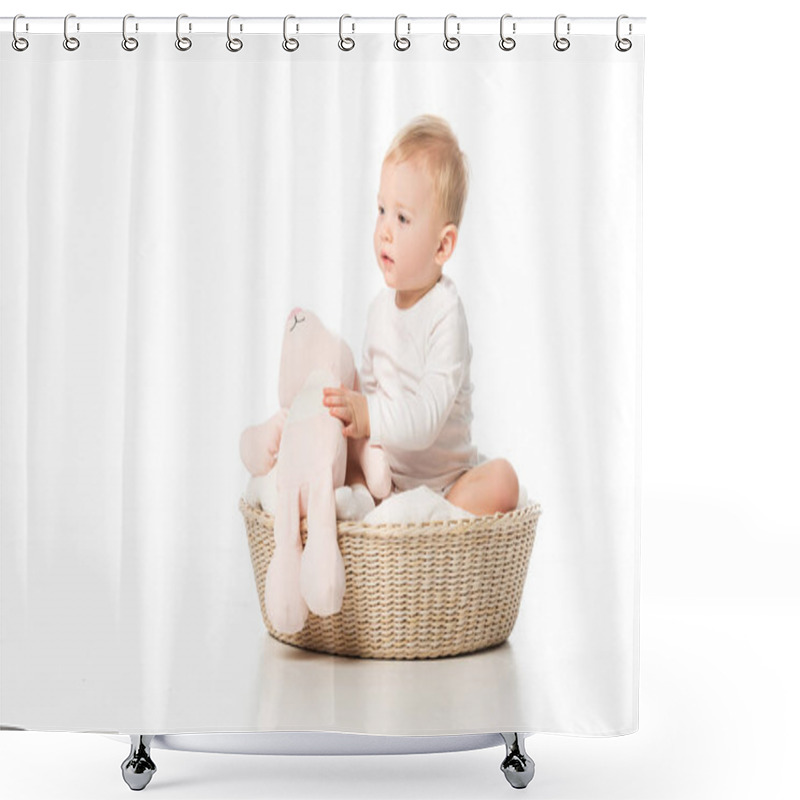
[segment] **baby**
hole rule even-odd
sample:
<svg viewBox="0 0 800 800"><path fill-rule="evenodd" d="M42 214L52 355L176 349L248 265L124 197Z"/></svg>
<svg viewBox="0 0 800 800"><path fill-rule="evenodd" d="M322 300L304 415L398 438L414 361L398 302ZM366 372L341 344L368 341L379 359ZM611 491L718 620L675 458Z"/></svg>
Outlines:
<svg viewBox="0 0 800 800"><path fill-rule="evenodd" d="M388 458L394 486L401 491L425 485L445 496L452 504L478 515L510 511L517 507L519 487L515 471L507 459L481 460L471 441L470 424L472 420L470 370L471 350L465 313L453 281L443 274L443 266L455 251L468 185L467 162L447 121L430 115L417 118L398 133L385 156L381 173L374 241L375 256L387 287L374 299L369 310L361 373L363 393L341 388L325 388L324 401L331 414L344 422L344 436L359 439L370 437L372 444L381 445ZM350 475L355 483L364 478Z"/></svg>

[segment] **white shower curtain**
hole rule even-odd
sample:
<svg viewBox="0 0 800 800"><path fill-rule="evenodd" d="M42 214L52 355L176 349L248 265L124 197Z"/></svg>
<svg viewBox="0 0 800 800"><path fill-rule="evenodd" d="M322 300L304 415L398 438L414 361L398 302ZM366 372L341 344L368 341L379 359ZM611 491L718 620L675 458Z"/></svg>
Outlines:
<svg viewBox="0 0 800 800"><path fill-rule="evenodd" d="M239 53L227 50L223 20L216 33L196 34L185 53L175 47L175 33L140 33L138 49L126 53L119 34L84 33L77 51L67 51L61 34L32 34L23 53L2 37L0 376L2 603L0 711L2 725L31 729L130 732L317 730L412 735L511 730L612 736L637 729L638 674L639 392L643 36L626 53L617 48L614 29L572 37L568 51L555 50L552 33L518 34L514 50L502 51L497 34L462 35L457 51L444 50L441 34L412 35L409 50L396 50L390 20L384 33L359 33L350 52L337 48L336 21L326 35L298 35L299 49L285 51L280 33L247 36ZM278 410L278 378L284 319L293 307L310 308L351 346L359 367L369 304L384 285L372 247L382 159L397 130L422 113L447 119L469 161L470 187L455 253L444 269L463 301L472 349L472 440L484 455L509 459L530 499L543 507L519 613L509 640L498 648L448 659L417 661L354 659L299 650L270 638L264 628L239 503L249 477L239 458L239 434Z"/></svg>

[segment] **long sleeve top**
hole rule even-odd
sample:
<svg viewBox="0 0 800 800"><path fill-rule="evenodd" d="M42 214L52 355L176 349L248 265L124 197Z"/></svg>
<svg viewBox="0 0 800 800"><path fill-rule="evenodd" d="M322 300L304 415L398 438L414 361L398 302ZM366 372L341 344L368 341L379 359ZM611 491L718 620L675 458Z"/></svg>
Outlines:
<svg viewBox="0 0 800 800"><path fill-rule="evenodd" d="M395 291L387 288L381 291L372 303L369 310L361 371L362 389L367 398L372 443L381 445L389 458L393 482L400 491L424 484L436 491L444 491L462 474L478 462L478 452L471 442L471 399L470 364L472 352L464 309L452 279L443 275L438 283L410 309L399 309L395 302Z"/></svg>

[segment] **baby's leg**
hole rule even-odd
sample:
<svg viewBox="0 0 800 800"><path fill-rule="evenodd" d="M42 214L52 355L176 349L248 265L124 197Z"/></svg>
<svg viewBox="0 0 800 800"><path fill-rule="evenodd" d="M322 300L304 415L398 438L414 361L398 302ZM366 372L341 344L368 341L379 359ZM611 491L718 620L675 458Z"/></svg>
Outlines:
<svg viewBox="0 0 800 800"><path fill-rule="evenodd" d="M519 495L519 485L516 473L512 465L506 459L493 459L469 470L460 477L446 495L447 501L476 515L482 515L507 512L516 509Z"/></svg>

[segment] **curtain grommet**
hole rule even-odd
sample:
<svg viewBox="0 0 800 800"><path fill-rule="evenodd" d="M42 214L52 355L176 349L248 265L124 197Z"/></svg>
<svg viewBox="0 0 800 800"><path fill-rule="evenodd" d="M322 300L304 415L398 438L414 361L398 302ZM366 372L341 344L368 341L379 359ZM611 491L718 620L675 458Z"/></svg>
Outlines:
<svg viewBox="0 0 800 800"><path fill-rule="evenodd" d="M192 40L188 37L182 36L180 32L180 23L181 19L188 18L188 14L179 14L176 20L176 40L175 45L177 49L183 52L189 50L192 46ZM189 28L191 32L191 24Z"/></svg>
<svg viewBox="0 0 800 800"><path fill-rule="evenodd" d="M354 39L350 37L344 37L343 32L343 23L345 19L352 19L351 15L345 14L339 18L339 38L338 45L339 49L345 52L348 52L354 49L355 45ZM355 24L352 22L352 32L355 33Z"/></svg>
<svg viewBox="0 0 800 800"><path fill-rule="evenodd" d="M504 32L504 24L506 19L512 19L512 14L504 14L500 20L500 38L499 47L506 52L513 50L516 45L516 40L510 36L506 36ZM512 32L515 32L515 23L512 23Z"/></svg>
<svg viewBox="0 0 800 800"><path fill-rule="evenodd" d="M553 45L556 50L560 52L564 52L569 49L571 43L569 39L564 36L559 36L558 28L559 20L568 18L565 14L560 14L555 17L554 26L554 35L555 39ZM568 21L566 32L568 36L570 32L570 24Z"/></svg>
<svg viewBox="0 0 800 800"><path fill-rule="evenodd" d="M399 21L402 19L407 19L406 15L402 14L395 17L395 22L394 31L395 35L394 46L396 50L403 52L409 49L411 45L411 42L409 38L399 36ZM410 23L407 23L408 30L407 33L410 34Z"/></svg>
<svg viewBox="0 0 800 800"><path fill-rule="evenodd" d="M455 19L457 18L455 14L449 14L445 17L444 24L444 36L443 47L448 51L453 52L459 48L461 43L457 36L448 36L448 23L450 19ZM457 22L456 27L456 34L460 33L460 23Z"/></svg>
<svg viewBox="0 0 800 800"><path fill-rule="evenodd" d="M284 18L283 27L283 39L282 46L285 51L290 52L294 52L299 48L300 44L297 38L287 36L287 31L288 21L296 19L296 17L292 15L288 15ZM299 26L295 29L299 31Z"/></svg>
<svg viewBox="0 0 800 800"><path fill-rule="evenodd" d="M20 37L17 32L17 21L26 17L20 14L13 17L12 32L12 46L15 51L19 52L23 52L28 48L29 44L28 40L23 37Z"/></svg>
<svg viewBox="0 0 800 800"><path fill-rule="evenodd" d="M122 30L122 37L121 47L128 52L134 51L138 48L139 44L138 40L136 38L128 36L127 31L127 21L135 16L131 14L128 14L123 17Z"/></svg>
<svg viewBox="0 0 800 800"><path fill-rule="evenodd" d="M234 19L239 19L239 15L230 15L227 21L227 36L226 47L229 52L239 52L243 47L243 43L241 39L232 37L231 34L231 24Z"/></svg>
<svg viewBox="0 0 800 800"><path fill-rule="evenodd" d="M620 24L623 19L629 19L628 15L620 15L616 21L616 37L615 48L621 52L628 52L632 47L632 43L630 39L620 37ZM629 22L628 29L629 36L632 32L632 27Z"/></svg>
<svg viewBox="0 0 800 800"><path fill-rule="evenodd" d="M70 13L65 16L64 21L64 36L63 46L67 51L73 52L79 48L80 44L80 40L68 34L68 22L70 18L76 18L75 14ZM79 25L77 29L79 30Z"/></svg>

